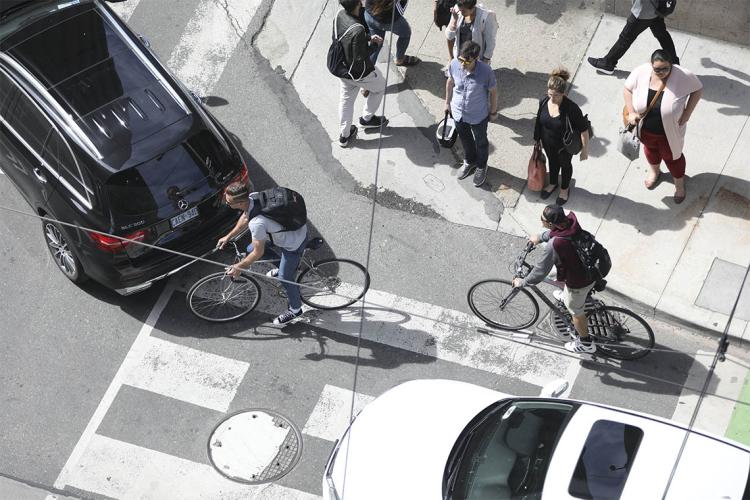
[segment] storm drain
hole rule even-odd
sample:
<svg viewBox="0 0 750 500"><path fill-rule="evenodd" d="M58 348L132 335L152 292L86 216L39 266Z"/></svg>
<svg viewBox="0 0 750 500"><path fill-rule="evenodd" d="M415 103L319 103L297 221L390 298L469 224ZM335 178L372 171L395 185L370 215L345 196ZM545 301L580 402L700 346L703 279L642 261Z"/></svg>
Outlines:
<svg viewBox="0 0 750 500"><path fill-rule="evenodd" d="M285 475L294 468L300 458L302 450L301 434L291 421L282 415L267 409L249 409L232 414L219 423L211 434L208 445L209 459L218 472L234 481L250 484L257 484L275 481Z"/></svg>

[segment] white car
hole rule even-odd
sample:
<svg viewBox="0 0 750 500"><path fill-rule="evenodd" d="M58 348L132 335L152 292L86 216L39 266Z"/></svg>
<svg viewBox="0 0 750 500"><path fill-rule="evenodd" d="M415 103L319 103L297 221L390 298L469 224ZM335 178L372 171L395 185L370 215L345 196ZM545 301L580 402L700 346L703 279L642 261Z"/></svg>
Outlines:
<svg viewBox="0 0 750 500"><path fill-rule="evenodd" d="M681 452L687 429L681 424L640 413L587 402L546 397L516 397L466 383L447 380L419 380L407 382L389 390L364 408L334 445L323 478L323 497L328 500L414 500L589 499L750 500L750 448L731 441L692 430Z"/></svg>

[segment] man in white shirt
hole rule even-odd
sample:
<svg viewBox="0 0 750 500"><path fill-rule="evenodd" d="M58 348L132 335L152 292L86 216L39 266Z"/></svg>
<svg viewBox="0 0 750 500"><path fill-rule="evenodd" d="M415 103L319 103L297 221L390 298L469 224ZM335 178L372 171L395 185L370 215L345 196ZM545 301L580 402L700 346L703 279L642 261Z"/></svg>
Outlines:
<svg viewBox="0 0 750 500"><path fill-rule="evenodd" d="M299 286L294 284L296 272L307 241L307 224L295 230L285 230L281 224L262 214L253 211L254 203L247 185L238 182L230 184L226 189L225 202L230 208L241 210L242 214L234 228L225 236L219 239L217 246L222 249L227 242L244 232L247 225L251 233L252 241L247 248L248 252L247 256L227 270L227 274L236 277L258 260L263 259L280 259L279 268L271 270L267 275L280 278L288 299L288 309L275 318L273 323L279 325L289 323L302 315L302 305Z"/></svg>

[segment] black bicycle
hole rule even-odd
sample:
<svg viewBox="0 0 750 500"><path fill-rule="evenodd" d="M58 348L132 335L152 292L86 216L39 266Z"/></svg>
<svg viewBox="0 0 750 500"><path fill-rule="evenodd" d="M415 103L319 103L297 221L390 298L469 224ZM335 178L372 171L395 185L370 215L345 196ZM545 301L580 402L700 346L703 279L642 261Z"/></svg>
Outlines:
<svg viewBox="0 0 750 500"><path fill-rule="evenodd" d="M370 277L365 268L357 262L347 259L326 259L315 261L308 257L308 251L313 251L321 247L325 241L321 238L313 238L307 244L303 252L295 282L299 283L302 301L313 308L331 310L344 308L353 304L364 296L370 285ZM204 277L195 283L187 293L187 306L197 316L205 320L216 322L224 322L240 318L254 309L260 300L261 290L256 279L246 273L234 278L223 272L217 272ZM247 255L239 250L236 242L230 241L226 248L234 249L234 264L239 262ZM280 283L274 279L270 281L278 290L280 295L285 295ZM280 259L258 260L253 264L266 263L278 264Z"/></svg>
<svg viewBox="0 0 750 500"><path fill-rule="evenodd" d="M540 311L538 302L529 290L533 291L553 312L553 325L558 335L568 337L575 333L572 317L562 302L550 299L535 285L514 288L511 281L499 279L487 279L474 284L468 292L468 300L471 310L489 326L504 330L516 331L524 329L536 323L539 317ZM600 300L592 297L596 290L592 290L586 300L585 310L588 320L588 332L597 345L597 351L608 357L623 360L631 360L641 358L648 354L655 344L653 331L645 320L633 312L624 308L606 305ZM524 278L534 267L526 262L526 258L535 246L529 242L520 256L516 259L514 267L515 277ZM560 283L546 278L544 282L560 288L564 286Z"/></svg>

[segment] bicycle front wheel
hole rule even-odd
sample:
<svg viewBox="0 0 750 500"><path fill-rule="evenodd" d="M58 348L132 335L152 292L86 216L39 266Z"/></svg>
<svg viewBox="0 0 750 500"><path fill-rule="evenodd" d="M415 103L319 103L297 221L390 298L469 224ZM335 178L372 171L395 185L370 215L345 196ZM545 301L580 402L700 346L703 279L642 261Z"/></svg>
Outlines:
<svg viewBox="0 0 750 500"><path fill-rule="evenodd" d="M297 278L297 283L301 284L300 290L302 301L309 306L319 309L333 310L347 307L363 297L370 285L370 278L363 265L349 259L329 259L316 262L313 266L304 270Z"/></svg>
<svg viewBox="0 0 750 500"><path fill-rule="evenodd" d="M240 318L255 308L260 298L260 289L256 281L251 277L242 275L233 279L223 272L219 272L202 278L191 287L186 298L189 309L198 317L205 320L215 322L224 322Z"/></svg>
<svg viewBox="0 0 750 500"><path fill-rule="evenodd" d="M478 282L471 287L468 293L468 299L469 305L474 314L491 326L507 330L520 330L534 324L539 314L539 307L537 302L528 290L521 288L514 288L511 282L505 280L491 279Z"/></svg>
<svg viewBox="0 0 750 500"><path fill-rule="evenodd" d="M623 308L610 306L602 306L593 309L588 315L588 324L589 334L594 337L597 347L597 351L609 357L622 360L632 360L641 358L647 355L655 344L653 331L646 321L631 311Z"/></svg>

